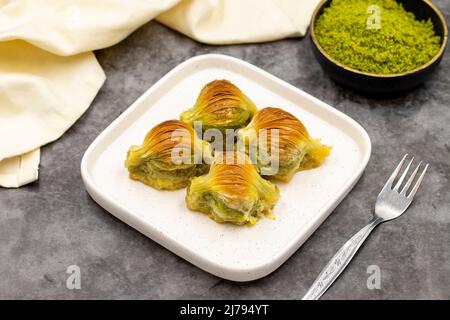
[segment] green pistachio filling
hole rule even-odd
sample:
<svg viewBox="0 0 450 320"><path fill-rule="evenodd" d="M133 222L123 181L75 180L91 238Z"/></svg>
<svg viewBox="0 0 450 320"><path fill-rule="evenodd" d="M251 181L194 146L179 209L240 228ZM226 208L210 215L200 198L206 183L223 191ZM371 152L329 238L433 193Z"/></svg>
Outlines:
<svg viewBox="0 0 450 320"><path fill-rule="evenodd" d="M406 11L402 5L394 0L333 0L315 22L315 34L319 43L326 52L337 61L353 69L365 72L379 74L395 74L410 71L430 61L440 50L441 38L436 35L431 20L423 21L417 20L413 13Z"/></svg>

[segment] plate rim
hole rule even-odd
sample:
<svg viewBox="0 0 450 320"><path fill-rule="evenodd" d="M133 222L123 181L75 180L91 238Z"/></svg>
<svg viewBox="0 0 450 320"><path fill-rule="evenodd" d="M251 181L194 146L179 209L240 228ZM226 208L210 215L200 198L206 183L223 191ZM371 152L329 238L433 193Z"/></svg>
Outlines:
<svg viewBox="0 0 450 320"><path fill-rule="evenodd" d="M139 97L123 112L106 127L93 141L86 150L82 158L80 168L82 178L85 188L94 201L115 217L137 230L160 245L203 270L225 279L236 281L249 281L261 278L276 270L294 253L298 250L301 246L329 216L348 194L359 180L365 169L371 156L372 146L370 138L366 130L352 118L323 101L254 65L241 59L221 54L203 54L188 59L174 67L157 81ZM302 229L309 230L301 237L295 237L285 245L287 249L281 250L269 260L255 267L243 268L236 268L226 267L202 256L188 246L185 246L172 238L161 233L150 224L137 218L125 207L116 201L105 192L101 192L101 188L97 186L89 171L89 166L93 156L102 141L116 129L117 125L133 111L147 97L153 94L165 81L188 65L194 63L200 63L211 59L221 60L241 65L245 68L249 68L272 81L289 89L295 93L301 95L319 105L327 111L341 118L352 125L360 134L365 151L359 164L358 169L342 188L343 191L338 198L333 197L321 207L319 219L310 218Z"/></svg>

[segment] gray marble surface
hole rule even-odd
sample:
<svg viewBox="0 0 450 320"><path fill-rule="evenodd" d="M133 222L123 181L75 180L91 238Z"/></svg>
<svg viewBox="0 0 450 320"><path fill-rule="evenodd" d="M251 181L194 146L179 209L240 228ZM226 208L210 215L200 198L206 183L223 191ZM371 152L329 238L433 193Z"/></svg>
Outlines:
<svg viewBox="0 0 450 320"><path fill-rule="evenodd" d="M431 168L417 199L406 215L392 222L381 225L371 236L351 264L331 289L324 295L323 299L450 299L450 111L450 53L446 55L434 77L414 91L394 99L370 99L347 90L334 83L320 68L311 53L308 39L292 39L256 45L212 46L197 43L155 22L150 22L119 44L96 53L108 79L90 108L61 139L43 148L39 181L17 190L0 189L0 298L41 299L129 299L223 299L300 299L314 280L320 270L341 245L371 218L376 195L395 165L404 153L411 153L431 164ZM169 70L190 57L211 52L234 56L254 64L319 98L352 117L368 131L373 144L373 152L365 173L354 189L306 243L279 269L263 279L247 283L237 283L219 279L186 262L109 214L95 203L85 191L79 172L80 160L87 147L101 131L147 89ZM74 264L81 267L81 290L66 289L66 267ZM369 290L366 285L369 265L378 265L381 271L381 290ZM450 18L450 2L435 1Z"/></svg>

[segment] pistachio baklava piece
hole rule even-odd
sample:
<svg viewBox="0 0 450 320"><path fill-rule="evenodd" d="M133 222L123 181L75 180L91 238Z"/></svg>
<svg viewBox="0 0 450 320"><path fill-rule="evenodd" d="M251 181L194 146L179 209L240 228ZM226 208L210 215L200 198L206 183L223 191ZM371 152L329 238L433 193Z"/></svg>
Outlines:
<svg viewBox="0 0 450 320"><path fill-rule="evenodd" d="M202 126L203 131L210 129L217 129L224 133L226 132L226 129L235 129L242 128L248 124L257 109L255 105L242 91L229 81L225 80L214 80L204 86L199 95L194 106L181 114L180 119L185 122L194 125L195 122L199 122Z"/></svg>
<svg viewBox="0 0 450 320"><path fill-rule="evenodd" d="M209 166L203 161L212 155L208 143L198 138L191 126L179 120L168 120L157 125L148 132L141 146L132 146L129 148L125 162L125 167L128 169L130 178L136 180L140 181L156 189L163 190L174 190L186 187L194 176L200 175L206 173Z"/></svg>
<svg viewBox="0 0 450 320"><path fill-rule="evenodd" d="M238 157L236 152L220 153L215 157L208 174L199 177L193 178L187 190L186 202L189 209L207 214L211 219L221 223L227 222L239 225L252 225L256 223L261 216L271 216L273 208L279 197L279 188L271 182L261 177L255 167L244 154L243 157Z"/></svg>
<svg viewBox="0 0 450 320"><path fill-rule="evenodd" d="M330 153L331 147L321 143L319 139L315 139L311 138L307 130L301 121L288 112L278 108L268 107L260 110L256 113L248 126L239 131L239 138L243 140L247 151L254 162L256 162L261 174L268 178L272 178L286 182L290 181L297 171L315 168L321 165ZM256 144L258 148L258 153L251 155L251 146L255 146ZM276 160L278 166L272 166Z"/></svg>

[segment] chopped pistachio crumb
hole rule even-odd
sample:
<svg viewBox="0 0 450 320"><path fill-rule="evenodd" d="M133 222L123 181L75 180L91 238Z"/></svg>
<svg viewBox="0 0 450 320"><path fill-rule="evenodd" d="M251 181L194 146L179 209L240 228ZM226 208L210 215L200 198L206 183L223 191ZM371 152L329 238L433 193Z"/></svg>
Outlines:
<svg viewBox="0 0 450 320"><path fill-rule="evenodd" d="M318 42L327 53L336 60L349 67L364 72L379 74L391 74L400 73L412 70L430 61L439 52L441 39L435 33L431 20L425 21L416 20L414 14L405 10L402 5L394 0L333 0L316 21L315 32ZM378 23L375 27L371 27L373 22ZM379 20L375 17L378 13ZM377 11L372 10L376 6Z"/></svg>

